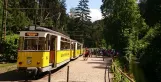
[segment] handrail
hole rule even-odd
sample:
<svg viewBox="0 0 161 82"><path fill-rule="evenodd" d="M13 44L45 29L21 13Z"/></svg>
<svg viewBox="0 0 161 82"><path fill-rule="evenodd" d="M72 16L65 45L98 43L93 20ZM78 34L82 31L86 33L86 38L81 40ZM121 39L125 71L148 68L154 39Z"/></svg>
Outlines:
<svg viewBox="0 0 161 82"><path fill-rule="evenodd" d="M113 61L113 60L112 58L112 63L117 70L122 74L120 75L124 75L129 81L130 79L130 82L136 82L126 74L119 68L117 67Z"/></svg>

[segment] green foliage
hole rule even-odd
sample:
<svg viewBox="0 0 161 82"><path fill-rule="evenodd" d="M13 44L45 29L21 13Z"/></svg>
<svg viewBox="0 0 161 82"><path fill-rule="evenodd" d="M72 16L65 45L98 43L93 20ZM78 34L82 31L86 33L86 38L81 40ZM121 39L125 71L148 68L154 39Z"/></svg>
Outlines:
<svg viewBox="0 0 161 82"><path fill-rule="evenodd" d="M92 26L89 32L91 35L92 40L94 43L95 44L94 47L106 47L106 41L104 40L103 33L103 20L98 20L94 22L93 22Z"/></svg>
<svg viewBox="0 0 161 82"><path fill-rule="evenodd" d="M137 41L137 36L136 36L138 33L138 25L137 21L140 20L140 17L138 9L136 3L135 5L135 0L128 0L117 1L105 0L105 1L101 8L102 8L102 12L103 12L106 18L104 19L105 27L104 33L106 38L107 43L117 50L119 50L122 52L120 53L126 54L127 50L131 50L133 47L133 42ZM123 15L127 14L126 15L126 16ZM112 11L109 11L110 10ZM108 15L109 14L111 15Z"/></svg>
<svg viewBox="0 0 161 82"><path fill-rule="evenodd" d="M114 65L112 65L112 71L113 71L115 76L114 81L115 82L120 82L118 81L126 82L130 82L130 80L125 76L121 74L121 72L116 69L117 68L121 68L123 72L127 75L131 75L127 73L127 69L123 68L120 67L125 66L126 66L124 62L124 64L120 62L120 59L116 59L114 62L114 63L116 67L115 68L114 70ZM132 79L135 79L135 82L147 82L145 76L144 72L140 66L136 64L138 63L134 62L131 64L132 69L131 72L132 70L132 75L133 75L131 78ZM134 76L134 78L132 78L133 77Z"/></svg>
<svg viewBox="0 0 161 82"><path fill-rule="evenodd" d="M160 35L161 32L160 28L161 30L160 21L161 21L160 16L161 11L160 7L161 5L161 1L159 0L147 0L146 2L142 2L140 8L141 10L142 8L142 17L144 17L146 21L146 22L150 27L148 31L147 30L147 34L142 38L144 39L140 41L140 44L142 44L142 46L140 50L139 51L138 56L140 60L140 64L144 71L147 78L149 82L160 82L161 80L160 74L161 70L160 68L161 68L160 62L161 56L160 57L161 53L160 51L161 47L159 46L160 44L160 40L161 42ZM149 71L150 70L152 71Z"/></svg>
<svg viewBox="0 0 161 82"><path fill-rule="evenodd" d="M18 44L14 44L15 39L18 39L18 35L12 34L13 35L8 35L6 36L6 40L1 43L1 44L3 48L3 52L1 53L4 54L0 57L3 57L0 59L8 61L13 60L15 60L17 58L17 54Z"/></svg>
<svg viewBox="0 0 161 82"><path fill-rule="evenodd" d="M79 1L78 7L74 8L72 8L70 12L71 12L71 14L73 15L69 16L67 23L68 21L68 26L67 24L68 29L67 30L70 35L72 39L78 40L80 42L85 43L83 44L87 47L96 47L97 45L97 48L100 44L102 46L101 40L103 39L102 34L103 26L102 26L103 24L99 21L95 21L97 22L92 23L90 20L91 17L89 15L90 11L88 7L88 0L80 0L80 3Z"/></svg>
<svg viewBox="0 0 161 82"><path fill-rule="evenodd" d="M20 11L14 11L14 12L9 14L8 17L7 22L8 20L8 26L7 24L8 29L7 27L8 30L16 33L17 31L22 30L24 30L22 29L26 26L29 26L31 24L29 19L27 18L29 17L26 17L25 13Z"/></svg>
<svg viewBox="0 0 161 82"><path fill-rule="evenodd" d="M82 42L88 47L90 47L90 45L93 45L93 42L90 41L92 41L90 32L92 27L92 22L91 24L90 19L91 17L89 15L90 12L88 6L88 2L90 1L86 0L80 0L78 6L76 7L74 13L75 11L75 16L77 22L79 22L75 24L79 24L75 26L77 26L77 30L75 31L81 31L81 34L79 34L83 36L79 38L83 39L84 40L80 42ZM80 41L79 39L78 41Z"/></svg>
<svg viewBox="0 0 161 82"><path fill-rule="evenodd" d="M133 69L132 65L133 59L134 57L138 56L140 50L141 50L150 44L147 44L154 38L157 30L157 28L149 29L149 28L141 17L138 7L138 6L135 1L136 0L122 0L118 1L114 0L105 0L104 3L101 8L103 13L105 17L104 21L105 23L105 28L104 32L107 44L112 46L112 48L113 48L120 52L120 56L119 60L121 68L126 69L127 69L127 72L132 73L133 73Z"/></svg>
<svg viewBox="0 0 161 82"><path fill-rule="evenodd" d="M143 17L144 17L148 25L153 26L155 26L156 23L160 23L161 17L160 15L161 11L161 1L159 0L147 0L144 6L141 6L141 9L144 9Z"/></svg>
<svg viewBox="0 0 161 82"><path fill-rule="evenodd" d="M101 47L106 47L106 40L102 39L101 42Z"/></svg>
<svg viewBox="0 0 161 82"><path fill-rule="evenodd" d="M107 49L110 50L108 49L112 49L111 45L108 45ZM106 43L106 45L107 45L107 44Z"/></svg>
<svg viewBox="0 0 161 82"><path fill-rule="evenodd" d="M45 26L50 27L54 24L53 23L52 19L49 18L49 19L45 21Z"/></svg>
<svg viewBox="0 0 161 82"><path fill-rule="evenodd" d="M143 79L139 78L140 77L146 76L145 78L150 82L159 82L161 81L160 72L161 72L160 57L161 52L160 51L161 47L159 46L161 41L160 37L160 33L161 29L160 24L161 19L160 18L161 8L160 10L161 1L159 0L141 0L141 4L137 5L134 0L104 0L103 4L101 7L102 12L105 17L104 22L105 27L104 28L104 34L107 44L107 45L111 45L111 47L121 52L119 59L120 64L121 68L125 68L129 71L127 72L134 74L136 81L141 82L143 82ZM141 64L134 66L133 66L133 62L138 62ZM123 66L124 63L126 67L121 67ZM137 67L140 65L142 67ZM139 11L140 8L140 13ZM145 22L144 20L145 17ZM142 70L144 71L139 71ZM138 76L141 75L143 76Z"/></svg>
<svg viewBox="0 0 161 82"><path fill-rule="evenodd" d="M3 13L2 1L2 0L0 2L0 29L1 31L2 23L2 13L3 15L2 11Z"/></svg>
<svg viewBox="0 0 161 82"><path fill-rule="evenodd" d="M79 3L78 7L76 9L76 17L79 17L81 21L89 21L91 17L89 16L90 12L89 8L88 7L88 2L90 1L86 0L80 0Z"/></svg>
<svg viewBox="0 0 161 82"><path fill-rule="evenodd" d="M133 74L136 81L137 82L147 82L145 76L143 69L138 65L136 65L138 64L133 62L132 69Z"/></svg>
<svg viewBox="0 0 161 82"><path fill-rule="evenodd" d="M131 82L127 77L120 72L121 71L123 72L123 73L127 75L127 73L125 73L125 71L121 70L119 72L118 68L119 70L120 68L121 63L116 59L115 63L114 61L112 65L112 69L114 76L115 76L113 81L116 82ZM114 66L114 64L115 64L115 65Z"/></svg>
<svg viewBox="0 0 161 82"><path fill-rule="evenodd" d="M148 43L148 45L146 47L139 51L140 52L139 54L140 60L140 64L142 68L143 68L147 78L148 78L149 82L155 81L156 82L160 82L161 80L160 73L158 72L161 72L160 66L161 67L160 63L161 61L160 62L161 55L160 57L161 53L160 51L161 47L159 46L160 44L161 39L160 37L161 31L161 27L157 25L159 28L158 30L154 32L155 34L156 35L152 37ZM154 74L153 75L153 76L150 75ZM151 36L150 33L149 35ZM150 70L152 71L149 71Z"/></svg>
<svg viewBox="0 0 161 82"><path fill-rule="evenodd" d="M15 33L19 30L23 30L25 26L33 25L41 23L39 24L42 26L49 27L53 27L49 29L56 29L54 28L61 29L65 29L67 28L67 24L66 17L67 19L66 11L66 7L65 0L60 0L62 1L56 0L53 1L49 0L37 0L39 1L31 0L16 0L12 1L9 1L8 6L8 8L15 8L13 9L7 9L8 14L7 17L7 30L9 30ZM31 9L32 8L51 8L49 9L37 9L39 10ZM29 9L14 9L16 8L31 8ZM1 5L0 3L0 11L2 10ZM1 1L0 1L1 4L3 2ZM1 11L0 15L1 17L1 13L2 13ZM1 18L0 20L1 22Z"/></svg>

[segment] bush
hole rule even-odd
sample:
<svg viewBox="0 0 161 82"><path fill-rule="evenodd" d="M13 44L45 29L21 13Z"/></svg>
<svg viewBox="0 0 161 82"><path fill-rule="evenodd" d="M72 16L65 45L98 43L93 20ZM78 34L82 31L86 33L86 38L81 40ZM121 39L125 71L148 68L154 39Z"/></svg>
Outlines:
<svg viewBox="0 0 161 82"><path fill-rule="evenodd" d="M1 52L2 56L1 54L0 58L1 56L0 61L4 61L9 62L13 60L16 60L17 58L17 52L18 44L14 44L15 39L18 39L18 35L14 34L10 35L8 35L6 36L6 40L1 42Z"/></svg>

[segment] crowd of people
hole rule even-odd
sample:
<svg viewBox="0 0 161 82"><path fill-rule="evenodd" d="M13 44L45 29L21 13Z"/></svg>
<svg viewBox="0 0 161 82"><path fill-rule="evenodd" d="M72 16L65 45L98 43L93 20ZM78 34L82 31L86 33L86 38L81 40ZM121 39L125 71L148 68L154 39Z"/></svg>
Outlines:
<svg viewBox="0 0 161 82"><path fill-rule="evenodd" d="M119 54L119 52L113 49L100 49L102 48L98 49L100 48L96 49L91 49L93 48L90 49L86 48L85 51L84 56L83 56L85 61L86 59L87 61L88 57L92 57L92 55L94 55L99 56L99 55L111 57L118 56Z"/></svg>

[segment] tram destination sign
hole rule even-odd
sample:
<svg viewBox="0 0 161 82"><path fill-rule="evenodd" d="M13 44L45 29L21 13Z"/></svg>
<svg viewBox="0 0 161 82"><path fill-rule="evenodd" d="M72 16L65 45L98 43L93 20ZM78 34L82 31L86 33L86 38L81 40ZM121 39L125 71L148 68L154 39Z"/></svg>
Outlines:
<svg viewBox="0 0 161 82"><path fill-rule="evenodd" d="M25 36L38 36L38 33L28 32L29 33L25 33Z"/></svg>

